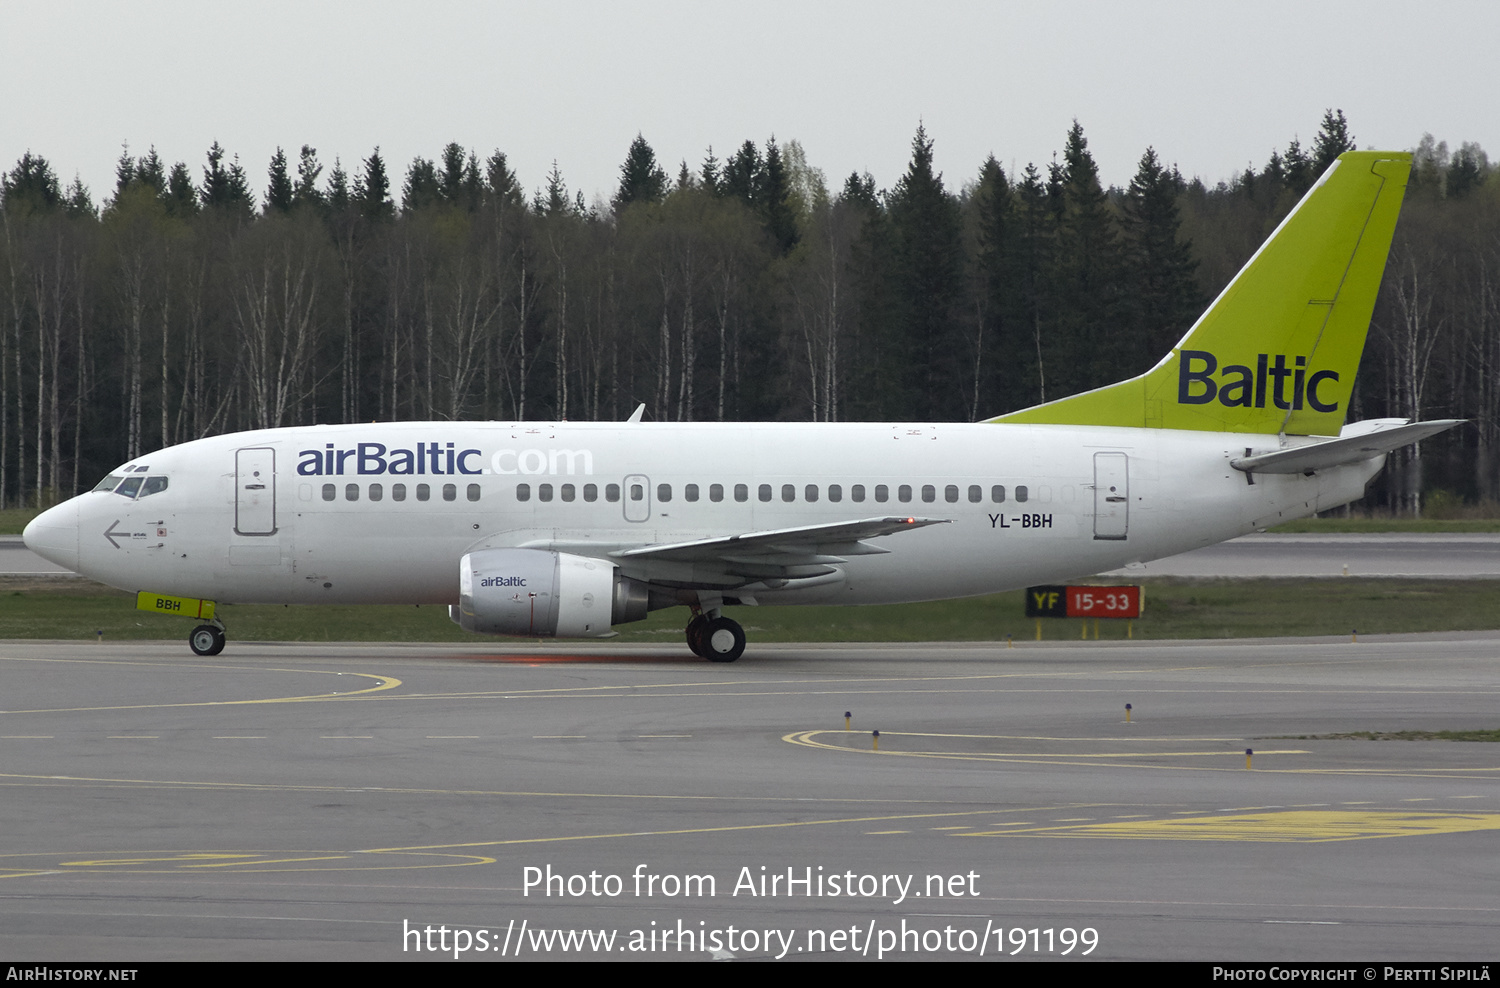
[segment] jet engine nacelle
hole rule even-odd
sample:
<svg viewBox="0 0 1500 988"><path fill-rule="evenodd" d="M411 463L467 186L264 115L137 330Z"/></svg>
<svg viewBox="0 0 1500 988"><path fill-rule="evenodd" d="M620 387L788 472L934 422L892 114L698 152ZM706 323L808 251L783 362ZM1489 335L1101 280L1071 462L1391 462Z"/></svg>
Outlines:
<svg viewBox="0 0 1500 988"><path fill-rule="evenodd" d="M469 632L530 637L603 637L610 634L611 625L645 618L650 596L646 584L619 575L613 562L542 549L489 548L465 554L460 563L460 603L450 608L450 617Z"/></svg>

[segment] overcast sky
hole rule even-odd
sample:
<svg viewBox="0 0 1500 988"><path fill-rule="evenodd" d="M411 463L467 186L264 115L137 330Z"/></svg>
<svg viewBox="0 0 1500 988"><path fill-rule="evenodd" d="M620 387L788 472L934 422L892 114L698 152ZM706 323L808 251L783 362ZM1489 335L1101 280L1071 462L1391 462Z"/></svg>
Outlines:
<svg viewBox="0 0 1500 988"><path fill-rule="evenodd" d="M137 155L154 145L166 162L187 161L199 181L206 150L215 139L240 159L261 195L274 148L314 145L326 166L339 156L350 174L378 144L397 185L414 155L434 158L452 140L481 154L503 149L528 191L541 186L555 158L569 189L609 198L630 141L641 132L672 175L683 158L696 170L710 145L722 158L745 140L797 140L834 186L857 170L889 188L904 170L917 124L924 122L950 189L970 180L990 152L1007 168L1050 161L1074 118L1081 122L1106 184L1126 184L1146 147L1211 184L1264 161L1296 136L1309 146L1326 108L1342 107L1360 147L1411 148L1426 131L1451 145L1473 140L1500 158L1500 4L1493 0L1413 2L1030 2L596 2L284 2L8 0L0 6L0 165L7 171L26 150L46 156L65 183L79 174L98 202L108 196L123 142Z"/></svg>

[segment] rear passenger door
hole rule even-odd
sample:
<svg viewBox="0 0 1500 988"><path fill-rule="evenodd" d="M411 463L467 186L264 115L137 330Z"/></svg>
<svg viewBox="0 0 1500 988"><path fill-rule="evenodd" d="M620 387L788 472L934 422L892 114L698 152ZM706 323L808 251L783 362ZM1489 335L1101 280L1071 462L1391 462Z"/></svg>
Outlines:
<svg viewBox="0 0 1500 988"><path fill-rule="evenodd" d="M1128 532L1129 489L1128 484L1128 455L1122 452L1099 452L1094 454L1094 504L1095 508L1094 535L1095 540L1126 540Z"/></svg>

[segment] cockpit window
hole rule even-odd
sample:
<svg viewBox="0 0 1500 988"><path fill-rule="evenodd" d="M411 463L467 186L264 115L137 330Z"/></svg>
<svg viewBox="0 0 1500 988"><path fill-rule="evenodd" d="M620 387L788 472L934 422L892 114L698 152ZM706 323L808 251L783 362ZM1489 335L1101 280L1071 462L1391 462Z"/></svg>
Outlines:
<svg viewBox="0 0 1500 988"><path fill-rule="evenodd" d="M102 480L94 489L94 491L113 491L119 484L123 477L119 474L111 474Z"/></svg>
<svg viewBox="0 0 1500 988"><path fill-rule="evenodd" d="M138 476L125 479L116 489L115 493L122 495L128 498L134 498L142 484L146 478Z"/></svg>
<svg viewBox="0 0 1500 988"><path fill-rule="evenodd" d="M142 498L166 490L168 485L168 478L163 475L148 476L137 497Z"/></svg>

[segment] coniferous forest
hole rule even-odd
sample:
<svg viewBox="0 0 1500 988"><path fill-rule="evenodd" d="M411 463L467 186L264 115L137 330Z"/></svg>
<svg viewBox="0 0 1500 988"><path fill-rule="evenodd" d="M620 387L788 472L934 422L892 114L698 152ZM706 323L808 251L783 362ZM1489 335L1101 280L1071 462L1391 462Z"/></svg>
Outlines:
<svg viewBox="0 0 1500 988"><path fill-rule="evenodd" d="M1144 148L1129 186L1103 188L1083 130L1075 121L1053 161L1007 174L993 156L957 178L933 170L933 136L918 127L906 172L887 190L865 173L830 181L793 142L754 142L671 169L640 136L627 148L613 200L586 203L555 167L530 194L501 151L484 155L452 143L433 158L388 164L377 149L352 167L321 162L313 146L277 155L257 174L215 143L200 166L122 152L114 186L99 202L77 180L65 188L46 158L27 153L0 181L0 507L37 506L91 487L110 467L148 450L213 434L263 427L396 419L623 419L641 402L654 420L976 420L1115 381L1147 369L1171 347L1339 152L1356 146L1342 111L1328 112L1310 148L1294 140L1255 168L1207 186ZM1450 149L1427 136L1420 142L1349 417L1468 418L1470 425L1395 458L1370 500L1395 510L1418 512L1424 490L1451 500L1496 501L1500 479L1500 181L1478 145Z"/></svg>

